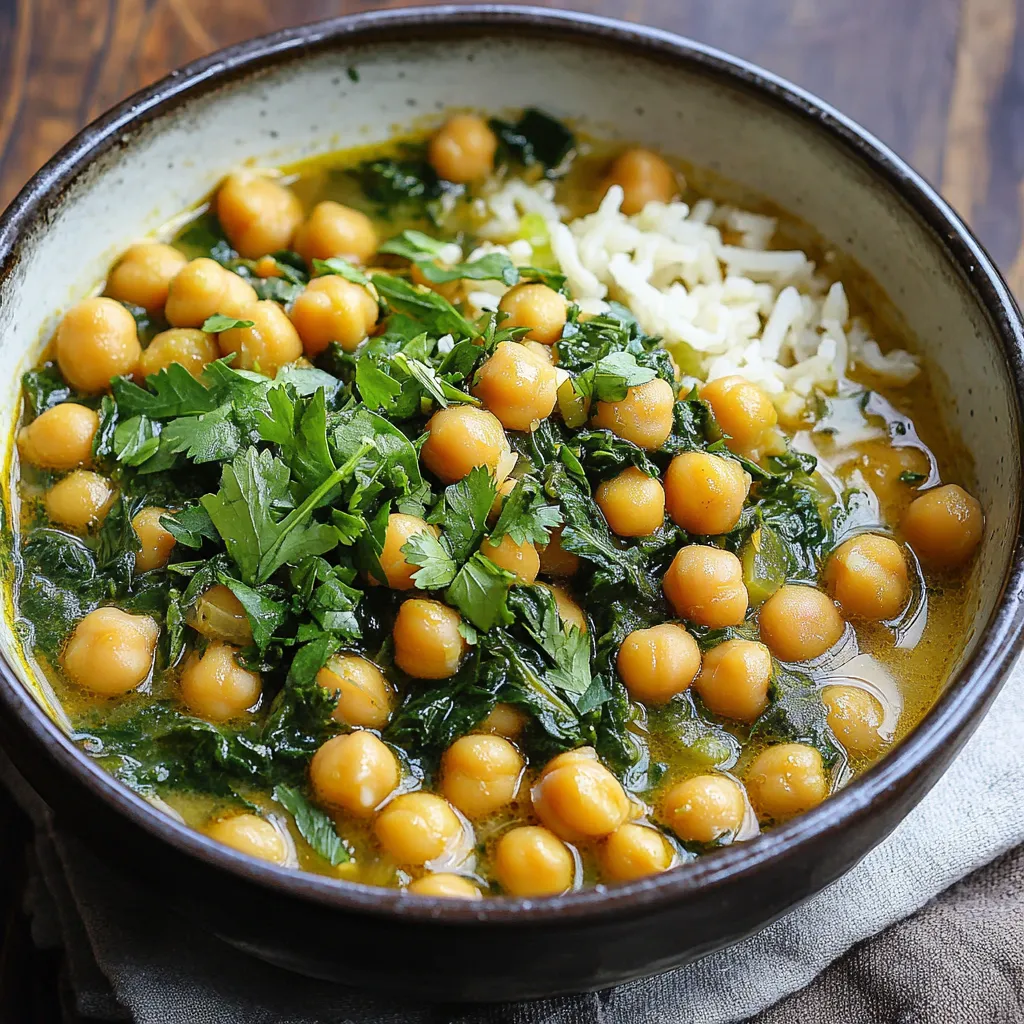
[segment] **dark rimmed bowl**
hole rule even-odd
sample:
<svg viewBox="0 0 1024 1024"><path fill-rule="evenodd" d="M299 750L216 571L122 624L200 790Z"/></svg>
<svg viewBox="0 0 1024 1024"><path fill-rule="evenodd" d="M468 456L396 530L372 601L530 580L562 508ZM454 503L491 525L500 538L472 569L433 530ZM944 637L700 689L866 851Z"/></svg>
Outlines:
<svg viewBox="0 0 1024 1024"><path fill-rule="evenodd" d="M393 127L458 104L497 110L534 104L576 119L596 134L662 147L751 188L808 223L879 282L934 366L950 424L972 455L988 530L974 573L970 636L946 693L902 745L825 805L755 840L719 851L684 869L614 889L535 901L497 899L475 904L452 903L329 881L249 860L179 824L115 782L76 748L47 712L48 699L26 667L9 620L0 636L0 737L8 754L66 825L123 868L159 884L160 891L239 948L296 971L398 994L449 1000L501 1000L598 988L670 968L755 932L838 877L888 834L935 782L985 713L1015 657L1021 625L1021 320L1008 290L977 241L932 189L881 143L820 101L764 71L668 33L586 16L538 9L483 5L399 10L348 17L280 32L203 58L141 92L85 128L32 179L0 219L0 356L4 437L17 416L17 372L31 364L65 304L95 286L116 253L197 200L227 171L249 157L276 163L388 136Z"/></svg>

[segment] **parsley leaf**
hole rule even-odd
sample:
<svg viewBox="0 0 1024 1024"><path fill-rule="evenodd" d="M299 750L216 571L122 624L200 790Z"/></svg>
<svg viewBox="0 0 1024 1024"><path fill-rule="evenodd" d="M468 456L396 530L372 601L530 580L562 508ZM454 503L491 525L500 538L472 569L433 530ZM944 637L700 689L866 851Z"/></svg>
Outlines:
<svg viewBox="0 0 1024 1024"><path fill-rule="evenodd" d="M506 605L509 586L516 580L515 575L501 568L478 551L461 567L445 595L447 602L454 607L479 630L487 631L497 624L510 622L513 618Z"/></svg>
<svg viewBox="0 0 1024 1024"><path fill-rule="evenodd" d="M461 480L446 487L442 499L433 510L428 519L430 523L442 525L454 560L461 565L479 545L483 537L489 512L493 503L496 491L493 477L484 466L476 466Z"/></svg>
<svg viewBox="0 0 1024 1024"><path fill-rule="evenodd" d="M490 534L491 541L496 545L507 533L518 546L528 542L542 546L547 545L550 539L550 531L562 525L562 516L557 506L544 503L546 497L534 480L524 477L516 483L512 491L505 499L498 519Z"/></svg>
<svg viewBox="0 0 1024 1024"><path fill-rule="evenodd" d="M370 282L366 275L350 262L340 257L331 257L325 260L313 259L313 265L318 274L322 276L329 275L335 275L343 277L347 281L369 288Z"/></svg>
<svg viewBox="0 0 1024 1024"><path fill-rule="evenodd" d="M331 817L313 804L296 788L278 784L273 791L273 799L284 807L293 817L297 830L315 852L333 866L348 862L351 858L342 839L338 835Z"/></svg>
<svg viewBox="0 0 1024 1024"><path fill-rule="evenodd" d="M410 537L401 550L408 563L422 567L412 576L418 587L425 590L434 590L443 588L451 584L456 575L457 565L444 541L436 537L432 531L425 530Z"/></svg>
<svg viewBox="0 0 1024 1024"><path fill-rule="evenodd" d="M473 338L479 336L479 331L444 297L426 287L418 287L402 279L389 275L377 273L373 275L372 282L378 293L390 309L418 321L431 334L438 337L448 334L459 337Z"/></svg>
<svg viewBox="0 0 1024 1024"><path fill-rule="evenodd" d="M231 317L220 313L216 313L206 318L201 328L204 333L218 333L232 329L241 328L249 328L254 326L254 321Z"/></svg>

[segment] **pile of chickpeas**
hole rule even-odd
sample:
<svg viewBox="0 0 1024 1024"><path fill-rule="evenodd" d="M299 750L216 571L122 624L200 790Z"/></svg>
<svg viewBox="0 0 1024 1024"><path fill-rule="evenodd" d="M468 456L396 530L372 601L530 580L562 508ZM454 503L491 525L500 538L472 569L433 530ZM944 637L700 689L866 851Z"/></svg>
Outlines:
<svg viewBox="0 0 1024 1024"><path fill-rule="evenodd" d="M478 899L489 884L514 897L560 894L582 885L584 859L596 864L601 882L623 882L669 869L685 851L731 842L818 805L830 792L830 777L816 748L795 742L766 746L736 775L718 771L672 778L646 801L626 790L590 747L568 751L541 765L528 764L517 742L526 721L517 709L501 704L473 732L456 740L443 755L434 791L416 787L382 736L400 696L381 668L357 652L346 652L327 661L316 681L338 696L334 717L344 731L319 747L308 768L313 799L340 823L364 823L410 893ZM594 497L613 534L624 539L649 536L668 519L699 540L678 550L663 578L664 593L676 619L628 634L617 651L617 671L632 700L654 710L692 687L710 714L740 725L753 723L768 705L774 662L812 662L839 644L852 623L894 621L912 598L906 545L928 570L943 573L966 566L982 536L980 504L956 484L933 487L911 502L894 537L865 532L842 542L825 564L820 587L784 584L755 612L759 640L732 638L702 653L688 626L729 627L748 622L751 604L739 558L711 540L737 526L752 484L740 461L695 451L673 457L661 480L630 467L596 486ZM175 362L197 376L211 360L234 353L234 366L273 376L281 366L319 356L332 341L353 352L377 327L378 302L366 288L335 275L314 277L289 307L258 298L248 281L209 258L187 259L171 245L149 241L129 247L110 273L104 294L79 302L61 320L53 345L60 372L80 395L101 395L116 374L140 381ZM430 417L420 455L424 468L444 485L461 480L475 467L486 466L499 486L491 522L514 484L508 431L532 431L555 411L559 382L556 348L569 311L566 298L541 283L509 289L500 302L506 325L528 328L522 339L498 344L471 382L481 406L451 405ZM232 247L265 277L280 273L270 253L291 247L308 262L339 256L364 267L372 262L381 240L371 219L334 201L319 202L306 214L293 191L267 175L245 170L227 176L212 205ZM176 675L176 695L188 712L211 722L244 725L260 708L264 681L238 658L253 636L243 608L228 588L217 584L199 597L187 623L201 638ZM50 523L83 534L102 522L116 496L115 483L91 468L98 415L87 405L68 400L36 416L17 436L20 458L55 475L42 501ZM458 671L467 651L458 611L418 592L402 548L412 536L437 529L418 516L392 513L380 561L388 588L405 593L392 629L394 664L413 680L444 680ZM125 695L151 680L161 625L152 617L104 605L79 621L59 660L68 682L103 698ZM758 386L733 375L708 382L701 390L735 451L755 460L786 450L773 403ZM565 628L588 629L587 615L570 593L579 558L562 548L557 530L546 547L485 539L482 552L524 584L547 587ZM670 383L657 378L589 410L589 422L653 453L671 434L675 396ZM496 138L480 117L452 117L429 141L428 156L441 178L470 185L494 170ZM834 736L853 758L878 751L883 707L869 691L848 685L831 685L821 693ZM626 214L677 195L682 180L657 154L631 148L614 160L604 183L622 185ZM205 831L229 846L276 864L295 864L294 843L277 819L234 813L209 819ZM159 522L168 509L148 506L134 516L139 574L163 568L174 555L175 539ZM142 349L133 316L122 303L142 307L171 325ZM199 329L213 313L253 322L212 335ZM487 841L483 864L474 850L481 835Z"/></svg>

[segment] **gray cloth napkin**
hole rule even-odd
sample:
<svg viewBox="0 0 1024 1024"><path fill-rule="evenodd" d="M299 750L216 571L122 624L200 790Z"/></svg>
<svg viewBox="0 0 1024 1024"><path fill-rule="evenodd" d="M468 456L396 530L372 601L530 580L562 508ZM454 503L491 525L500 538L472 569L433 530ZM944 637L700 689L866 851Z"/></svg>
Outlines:
<svg viewBox="0 0 1024 1024"><path fill-rule="evenodd" d="M720 1024L747 1019L820 978L811 987L762 1014L758 1024L776 1024L793 1019L861 1022L1024 1021L1024 914L1024 853L1015 851L990 870L964 883L909 921L903 920L962 878L1024 842L1024 667L1018 665L989 715L938 785L885 842L838 882L756 936L673 972L597 994L496 1007L410 1005L291 975L251 960L168 911L154 914L153 896L111 872L74 839L53 828L45 812L35 805L39 867L57 915L83 1014L114 1014L120 1004L141 1024L383 1022L485 1024L600 1024L623 1021L647 1024ZM857 949L829 971L824 970L856 944L889 928L884 936ZM89 957L110 986L99 984Z"/></svg>

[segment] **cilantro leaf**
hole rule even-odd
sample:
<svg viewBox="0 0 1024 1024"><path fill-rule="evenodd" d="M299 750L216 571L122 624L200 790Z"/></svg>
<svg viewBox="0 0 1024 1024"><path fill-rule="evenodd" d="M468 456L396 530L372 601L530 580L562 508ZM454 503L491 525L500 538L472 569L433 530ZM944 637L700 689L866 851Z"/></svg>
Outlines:
<svg viewBox="0 0 1024 1024"><path fill-rule="evenodd" d="M218 396L199 381L180 363L174 363L147 378L148 390L141 388L125 377L115 377L111 383L112 393L122 417L128 418L141 414L157 419L194 415L210 412L220 404Z"/></svg>
<svg viewBox="0 0 1024 1024"><path fill-rule="evenodd" d="M333 275L340 276L350 282L369 288L370 282L366 275L350 262L340 257L331 257L325 260L313 259L313 266L319 276Z"/></svg>
<svg viewBox="0 0 1024 1024"><path fill-rule="evenodd" d="M458 567L449 550L442 539L437 538L431 530L425 530L410 537L401 550L408 562L421 567L412 577L418 587L425 590L434 590L446 587L454 580Z"/></svg>
<svg viewBox="0 0 1024 1024"><path fill-rule="evenodd" d="M218 542L220 538L205 508L200 505L191 505L174 513L162 516L160 520L161 525L170 532L177 542L189 548L200 548L204 541Z"/></svg>
<svg viewBox="0 0 1024 1024"><path fill-rule="evenodd" d="M402 391L402 385L376 364L370 355L364 354L356 361L355 385L364 403L373 410L388 409L393 405L394 400Z"/></svg>
<svg viewBox="0 0 1024 1024"><path fill-rule="evenodd" d="M287 606L269 595L267 588L254 589L223 573L218 573L218 581L232 591L242 606L252 629L253 641L261 653L265 651L275 633L283 624L287 616Z"/></svg>
<svg viewBox="0 0 1024 1024"><path fill-rule="evenodd" d="M480 405L480 400L474 396L456 388L442 377L430 366L420 360L407 357L404 353L397 353L393 358L392 363L409 374L437 404L444 408L453 403Z"/></svg>
<svg viewBox="0 0 1024 1024"><path fill-rule="evenodd" d="M499 252L490 252L475 260L442 266L437 262L446 245L418 231L407 230L384 244L379 251L401 256L415 263L426 280L436 284L465 279L472 280L498 280L511 287L519 281L519 272L507 255Z"/></svg>
<svg viewBox="0 0 1024 1024"><path fill-rule="evenodd" d="M446 600L478 629L486 631L498 624L513 621L506 603L509 587L516 579L515 575L498 566L484 555L478 551L461 567L445 594Z"/></svg>
<svg viewBox="0 0 1024 1024"><path fill-rule="evenodd" d="M649 367L639 365L635 356L628 352L620 351L611 353L572 379L573 388L579 395L597 401L619 402L626 397L628 388L644 384L652 380L657 376L657 372Z"/></svg>
<svg viewBox="0 0 1024 1024"><path fill-rule="evenodd" d="M562 516L557 506L544 503L544 496L535 482L524 477L516 483L512 491L505 499L498 519L490 534L491 542L498 543L507 533L518 546L528 542L543 546L550 541L550 531L562 525Z"/></svg>
<svg viewBox="0 0 1024 1024"><path fill-rule="evenodd" d="M275 387L267 393L271 413L261 416L258 427L261 439L278 445L294 479L302 486L304 494L309 493L326 477L334 472L335 466L328 446L326 398L324 388L318 388L311 397L303 398L287 387Z"/></svg>
<svg viewBox="0 0 1024 1024"><path fill-rule="evenodd" d="M232 329L244 329L254 326L254 321L236 318L219 313L215 313L207 318L202 325L201 330L206 333L218 333Z"/></svg>
<svg viewBox="0 0 1024 1024"><path fill-rule="evenodd" d="M487 520L496 492L495 480L484 466L476 466L461 480L446 487L441 501L436 505L428 519L430 523L443 525L451 556L460 565L478 547L483 537Z"/></svg>
<svg viewBox="0 0 1024 1024"><path fill-rule="evenodd" d="M273 799L284 807L291 815L300 834L315 852L333 866L348 862L351 858L342 839L337 834L333 821L329 815L314 805L296 788L278 784L273 791Z"/></svg>
<svg viewBox="0 0 1024 1024"><path fill-rule="evenodd" d="M479 332L446 298L427 288L415 286L407 281L393 276L378 273L373 275L372 282L381 297L391 309L414 319L435 336L450 335L471 338L479 336Z"/></svg>

